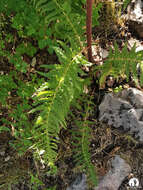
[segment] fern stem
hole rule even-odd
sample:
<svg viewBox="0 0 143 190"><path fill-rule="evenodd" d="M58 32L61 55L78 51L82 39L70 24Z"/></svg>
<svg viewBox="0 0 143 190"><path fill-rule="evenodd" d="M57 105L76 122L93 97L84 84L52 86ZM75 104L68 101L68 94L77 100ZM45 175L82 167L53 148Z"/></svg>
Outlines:
<svg viewBox="0 0 143 190"><path fill-rule="evenodd" d="M87 0L86 7L87 5L86 10L87 10L86 19L86 30L87 40L88 54L88 60L89 62L93 62L92 51L92 45L91 47L92 43L92 6L93 0Z"/></svg>

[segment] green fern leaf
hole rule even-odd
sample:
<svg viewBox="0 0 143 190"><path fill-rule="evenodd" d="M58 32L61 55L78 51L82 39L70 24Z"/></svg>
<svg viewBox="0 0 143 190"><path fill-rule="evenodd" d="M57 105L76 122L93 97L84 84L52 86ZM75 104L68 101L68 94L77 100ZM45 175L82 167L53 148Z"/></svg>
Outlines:
<svg viewBox="0 0 143 190"><path fill-rule="evenodd" d="M74 152L73 157L78 166L81 166L82 170L85 171L86 171L87 175L88 176L90 181L95 185L97 185L97 177L95 171L95 169L91 161L91 156L89 151L90 139L89 139L91 131L90 129L90 125L94 123L89 121L88 122L88 117L89 113L92 108L92 102L88 100L85 104L85 113L82 113L82 120L76 120L75 123L78 128L74 129L71 130L72 134L73 140L72 144L74 148L73 151ZM87 96L86 99L87 101Z"/></svg>
<svg viewBox="0 0 143 190"><path fill-rule="evenodd" d="M82 50L83 46L81 38L82 37L83 39L85 35L84 34L85 30L83 30L83 28L85 24L85 13L83 10L75 13L74 11L75 6L77 6L77 3L73 1L74 2L69 1L64 3L63 2L62 0L47 0L49 1L41 0L29 0L38 13L39 14L43 17L44 16L45 23L48 27L49 26L49 24L52 29L52 33L54 34L55 38L61 39L68 40L68 42L72 43L72 41L76 41L76 44L77 42ZM79 23L77 26L77 18ZM81 6L82 8L82 4L81 2Z"/></svg>
<svg viewBox="0 0 143 190"><path fill-rule="evenodd" d="M125 46L122 50L123 51L120 51L118 46L116 43L114 47L115 48L114 51L110 49L109 55L107 59L103 65L96 68L101 70L100 85L103 85L105 82L107 76L110 75L118 79L118 77L125 75L126 75L127 81L129 80L130 74L131 73L135 81L139 80L138 79L138 77L137 64L142 62L143 52L136 52L136 45L134 45L130 51L128 51L127 44ZM140 76L141 78L141 75Z"/></svg>
<svg viewBox="0 0 143 190"><path fill-rule="evenodd" d="M49 69L49 73L45 73L37 72L45 77L48 77L48 82L44 83L37 91L34 98L35 101L34 106L35 108L30 112L33 113L39 111L40 113L38 117L32 130L34 146L30 148L35 149L37 156L39 152L43 152L42 157L44 161L48 163L51 168L53 167L57 156L57 151L58 135L61 129L66 127L66 123L65 119L69 110L70 106L73 105L76 99L83 90L83 81L78 75L81 71L78 59L79 57L81 61L81 55L75 54L73 50L68 48L62 42L60 43L63 48L58 47L54 47L55 51L57 54L61 63L60 65L48 66L41 66Z"/></svg>

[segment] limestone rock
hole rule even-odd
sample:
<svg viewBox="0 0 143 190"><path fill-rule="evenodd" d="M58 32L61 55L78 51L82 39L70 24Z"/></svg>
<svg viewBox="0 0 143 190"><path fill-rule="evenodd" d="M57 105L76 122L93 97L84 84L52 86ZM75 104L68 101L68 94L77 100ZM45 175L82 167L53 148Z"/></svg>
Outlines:
<svg viewBox="0 0 143 190"><path fill-rule="evenodd" d="M86 175L84 174L80 174L82 175L78 175L74 181L72 183L66 190L87 190L86 177Z"/></svg>
<svg viewBox="0 0 143 190"><path fill-rule="evenodd" d="M128 176L131 171L131 169L129 165L121 158L120 157L119 155L116 155L114 159L111 160L111 167L107 174L101 179L98 185L99 186L94 189L95 190L117 190L122 183L122 182L126 176Z"/></svg>
<svg viewBox="0 0 143 190"><path fill-rule="evenodd" d="M99 117L99 121L105 122L109 125L122 130L127 133L133 135L134 138L140 142L143 142L143 92L137 89L133 88L129 88L122 91L116 94L110 93L106 94L102 102L99 107L100 114Z"/></svg>
<svg viewBox="0 0 143 190"><path fill-rule="evenodd" d="M129 27L132 31L136 32L139 37L142 38L143 38L143 10L142 12L143 5L143 1L141 0L134 0L129 4L128 9L128 17Z"/></svg>

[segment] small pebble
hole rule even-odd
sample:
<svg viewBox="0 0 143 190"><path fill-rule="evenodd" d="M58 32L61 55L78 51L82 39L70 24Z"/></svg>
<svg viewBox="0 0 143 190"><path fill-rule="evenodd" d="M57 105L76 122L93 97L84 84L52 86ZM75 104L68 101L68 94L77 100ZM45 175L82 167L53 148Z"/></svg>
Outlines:
<svg viewBox="0 0 143 190"><path fill-rule="evenodd" d="M5 159L6 162L10 160L10 156L7 156Z"/></svg>

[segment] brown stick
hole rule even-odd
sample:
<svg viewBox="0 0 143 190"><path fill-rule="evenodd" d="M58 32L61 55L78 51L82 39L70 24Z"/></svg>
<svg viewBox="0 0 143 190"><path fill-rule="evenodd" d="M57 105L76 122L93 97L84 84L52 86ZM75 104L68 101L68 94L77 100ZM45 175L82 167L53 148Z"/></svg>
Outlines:
<svg viewBox="0 0 143 190"><path fill-rule="evenodd" d="M87 0L86 5L86 12L87 10L86 17L86 30L87 40L88 54L88 60L89 62L93 62L92 51L92 45L91 47L92 43L92 6L93 0Z"/></svg>

